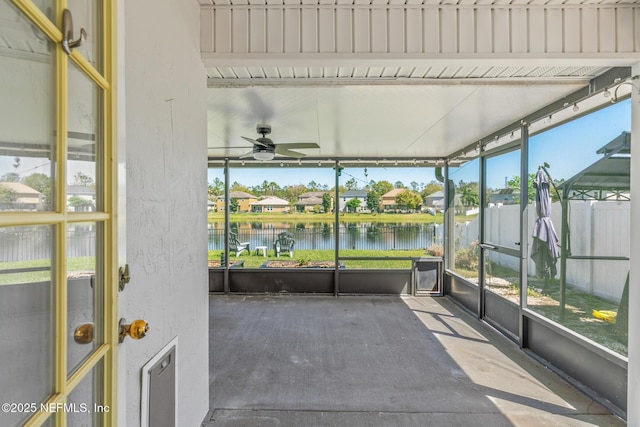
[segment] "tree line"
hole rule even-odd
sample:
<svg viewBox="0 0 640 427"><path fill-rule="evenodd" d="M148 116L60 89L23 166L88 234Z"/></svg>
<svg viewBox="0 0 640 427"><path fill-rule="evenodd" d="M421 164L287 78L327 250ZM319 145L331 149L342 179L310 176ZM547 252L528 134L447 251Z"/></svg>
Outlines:
<svg viewBox="0 0 640 427"><path fill-rule="evenodd" d="M436 192L443 190L443 185L435 180L425 184L412 181L408 186L400 181L394 183L384 180L377 181L372 180L361 186L356 179L351 178L337 188L339 196L351 190L364 190L367 194L365 204L370 211L378 212L381 197L393 189L405 189L396 196L396 203L399 209L415 210L423 204L426 197ZM261 184L253 186L246 186L236 181L230 185L230 191L241 191L252 194L258 198L270 196L275 196L295 203L302 194L310 192L325 192L322 205L327 212L331 197L335 192L335 188L327 185L318 183L312 180L307 184L298 184L281 186L273 181L264 180ZM208 186L209 198L213 200L224 195L224 182L217 177ZM350 211L356 211L362 202L357 199L351 199L346 204L346 208ZM233 209L233 198L230 202L230 209Z"/></svg>
<svg viewBox="0 0 640 427"><path fill-rule="evenodd" d="M393 189L406 189L396 196L396 204L399 209L414 210L423 205L426 197L444 189L443 184L437 181L432 181L426 184L413 181L407 186L401 180L394 183L384 180L377 181L371 180L363 186L356 179L351 178L337 188L339 195L351 190L363 190L367 192L365 204L368 210L375 212L379 210L381 197ZM305 185L301 184L281 186L273 181L264 180L262 184L251 186L246 186L236 181L231 184L230 191L241 191L249 193L259 198L269 196L275 196L295 203L303 193L321 191L332 195L336 191L334 187L312 181ZM480 202L479 182L475 181L466 182L460 179L455 185L455 192L459 197L460 204L466 207L478 207ZM213 182L209 184L209 196L212 200L224 194L224 182L216 177ZM535 200L535 189L533 185L535 174L530 174L528 181L528 187L527 196L530 203ZM520 176L514 176L505 183L507 188L520 192ZM345 203L348 211L355 211L361 206L361 200L353 199ZM330 195L322 202L326 212L328 208ZM553 201L559 200L558 195L552 190L551 195ZM554 180L555 185L559 186L565 180ZM499 189L487 188L487 195Z"/></svg>

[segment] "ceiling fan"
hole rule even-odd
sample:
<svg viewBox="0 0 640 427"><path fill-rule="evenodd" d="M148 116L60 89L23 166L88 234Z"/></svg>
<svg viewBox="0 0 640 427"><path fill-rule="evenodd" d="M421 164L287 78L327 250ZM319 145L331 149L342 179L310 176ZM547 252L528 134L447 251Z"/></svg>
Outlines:
<svg viewBox="0 0 640 427"><path fill-rule="evenodd" d="M291 150L292 149L298 149L319 148L319 145L315 143L275 143L270 139L265 136L271 133L271 125L257 125L257 132L263 136L256 139L254 139L242 136L242 138L253 144L253 150L239 157L242 158L252 157L257 160L272 160L276 154L296 158L303 158L306 154Z"/></svg>

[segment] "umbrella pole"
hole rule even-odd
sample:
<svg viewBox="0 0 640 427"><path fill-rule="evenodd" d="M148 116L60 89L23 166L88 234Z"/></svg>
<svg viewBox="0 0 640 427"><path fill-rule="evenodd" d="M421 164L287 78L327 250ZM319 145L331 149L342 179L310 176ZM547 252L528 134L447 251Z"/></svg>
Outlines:
<svg viewBox="0 0 640 427"><path fill-rule="evenodd" d="M548 178L550 183L554 190L559 200L561 200L561 198L559 192L556 187L554 182L547 169L547 165L545 162L545 165L540 166Z"/></svg>
<svg viewBox="0 0 640 427"><path fill-rule="evenodd" d="M561 203L562 209L562 222L561 245L561 252L560 257L561 261L560 270L560 319L564 321L565 315L566 293L566 269L568 234L568 200L563 198Z"/></svg>
<svg viewBox="0 0 640 427"><path fill-rule="evenodd" d="M562 210L562 222L561 245L560 285L560 320L564 320L565 316L566 294L566 264L567 254L566 254L568 239L568 201L561 196L552 178L547 169L549 165L546 161L543 165L539 166L545 173L558 198L561 202ZM545 285L547 280L545 276Z"/></svg>

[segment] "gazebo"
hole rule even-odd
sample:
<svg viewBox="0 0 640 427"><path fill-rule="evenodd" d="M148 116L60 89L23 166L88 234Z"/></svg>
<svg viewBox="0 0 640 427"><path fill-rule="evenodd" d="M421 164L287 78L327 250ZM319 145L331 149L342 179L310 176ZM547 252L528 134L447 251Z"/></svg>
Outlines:
<svg viewBox="0 0 640 427"><path fill-rule="evenodd" d="M567 260L630 261L628 256L608 256L604 254L573 254L571 246L571 234L569 217L571 201L578 200L611 201L630 202L630 142L631 134L623 131L620 135L601 148L597 153L603 154L603 157L558 186L562 208L561 234L560 279L560 317L564 317L566 301L567 273ZM627 278L616 323L626 331L627 325L627 305L625 300L628 296L628 278Z"/></svg>

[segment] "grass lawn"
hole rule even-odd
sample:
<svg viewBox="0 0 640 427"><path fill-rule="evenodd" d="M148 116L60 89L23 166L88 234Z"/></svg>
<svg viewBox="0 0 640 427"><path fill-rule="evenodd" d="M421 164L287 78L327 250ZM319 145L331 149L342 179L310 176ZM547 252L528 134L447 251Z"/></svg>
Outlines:
<svg viewBox="0 0 640 427"><path fill-rule="evenodd" d="M4 262L0 263L0 285L40 282L51 281L52 272L49 270L28 272L16 273L7 272L16 269L39 268L47 268L51 266L51 260L46 259L36 260L12 262ZM86 270L91 271L95 270L95 257L77 257L68 259L67 267L68 271L75 271Z"/></svg>
<svg viewBox="0 0 640 427"><path fill-rule="evenodd" d="M540 293L540 297L536 298L529 297L527 301L528 308L572 330L625 356L628 350L627 336L619 332L614 323L610 323L596 318L592 315L593 310L608 310L617 312L618 304L612 302L572 287L566 289L564 318L562 318L559 301L561 297L559 280L552 280L545 286L543 280L529 278L529 287L534 289Z"/></svg>
<svg viewBox="0 0 640 427"><path fill-rule="evenodd" d="M618 304L580 290L574 287L568 286L566 292L564 316L561 316L560 301L561 296L559 283L557 279L551 280L545 285L544 280L534 277L528 277L527 308L544 316L626 357L628 351L626 335L620 333L614 324L596 318L592 315L593 310L608 310L617 312ZM517 271L494 264L488 267L494 279L498 278L497 283L504 282L505 286L487 286L488 290L514 302L518 304L520 291L519 276ZM477 272L455 270L459 274L477 284Z"/></svg>
<svg viewBox="0 0 640 427"><path fill-rule="evenodd" d="M343 261L346 268L394 269L411 269L411 261L395 260L359 260L357 261ZM354 250L345 250L340 252L340 256L345 257L379 257L383 256L394 257L415 257L428 256L424 250L396 251ZM241 253L239 257L235 257L235 255L230 255L230 262L239 259L244 260L243 268L258 268L265 262L269 260L289 260L288 254L282 255L278 258L275 257L273 250L269 250L267 258L261 255L255 255L255 251L249 254L246 251ZM335 252L332 250L295 250L293 259L299 262L312 261L330 261L334 260ZM218 261L223 251L217 250L212 250L208 252L208 259Z"/></svg>

